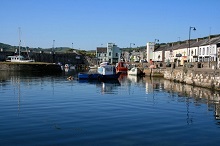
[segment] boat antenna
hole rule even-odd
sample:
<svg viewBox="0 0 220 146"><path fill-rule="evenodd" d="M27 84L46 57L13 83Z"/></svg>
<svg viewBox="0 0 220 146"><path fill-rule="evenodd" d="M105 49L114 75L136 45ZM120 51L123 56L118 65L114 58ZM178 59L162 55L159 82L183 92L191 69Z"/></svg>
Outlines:
<svg viewBox="0 0 220 146"><path fill-rule="evenodd" d="M19 53L19 57L20 55L20 51L21 41L20 37L21 33L20 30L21 28L19 26L19 51L18 49Z"/></svg>

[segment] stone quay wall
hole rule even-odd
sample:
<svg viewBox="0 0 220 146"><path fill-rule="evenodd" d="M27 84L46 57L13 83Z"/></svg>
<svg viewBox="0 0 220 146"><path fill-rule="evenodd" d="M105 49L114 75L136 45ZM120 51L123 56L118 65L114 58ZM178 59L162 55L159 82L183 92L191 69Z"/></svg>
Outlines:
<svg viewBox="0 0 220 146"><path fill-rule="evenodd" d="M45 52L41 51L43 52L29 52L27 55L27 52L20 52L22 53L20 54L26 58L30 57L28 58L35 60L35 62L41 62L56 63L61 62L59 63L66 64L75 64L73 65L82 64L88 64L87 60L85 59L84 55L73 53L65 53L49 52ZM0 61L5 61L7 57L8 56L12 56L16 54L14 52L0 51Z"/></svg>
<svg viewBox="0 0 220 146"><path fill-rule="evenodd" d="M190 68L183 67L181 68L174 68L176 69L170 68L164 69L164 70L160 72L163 72L165 80L166 79L171 80L175 82L185 83L190 85L207 88L214 90L219 90L220 92L220 70L214 69L208 69L200 68L202 69L196 68L198 69Z"/></svg>
<svg viewBox="0 0 220 146"><path fill-rule="evenodd" d="M21 63L4 62L0 62L0 71L15 71L32 72L36 72L53 73L58 73L62 71L60 65L49 63L37 63L33 62Z"/></svg>

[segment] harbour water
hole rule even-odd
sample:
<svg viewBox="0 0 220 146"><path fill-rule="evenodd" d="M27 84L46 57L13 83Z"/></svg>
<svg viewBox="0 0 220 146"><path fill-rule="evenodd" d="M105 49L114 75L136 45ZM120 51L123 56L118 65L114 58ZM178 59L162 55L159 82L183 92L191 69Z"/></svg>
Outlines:
<svg viewBox="0 0 220 146"><path fill-rule="evenodd" d="M0 145L4 146L17 145L15 146L66 145L122 145L126 146L135 145L177 145L182 146L187 145L219 145L220 125L219 115L220 113L219 94L206 89L175 83L159 78L151 78L145 77L141 78L121 76L118 82L90 82L74 80L66 80L71 73L52 75L4 72L0 72Z"/></svg>

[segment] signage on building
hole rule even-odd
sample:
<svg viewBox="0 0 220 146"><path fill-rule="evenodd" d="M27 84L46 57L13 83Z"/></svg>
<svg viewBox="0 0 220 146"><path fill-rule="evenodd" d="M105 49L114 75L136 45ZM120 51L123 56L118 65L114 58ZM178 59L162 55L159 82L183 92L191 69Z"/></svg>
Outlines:
<svg viewBox="0 0 220 146"><path fill-rule="evenodd" d="M182 57L182 54L178 53L180 54L176 54L176 57Z"/></svg>

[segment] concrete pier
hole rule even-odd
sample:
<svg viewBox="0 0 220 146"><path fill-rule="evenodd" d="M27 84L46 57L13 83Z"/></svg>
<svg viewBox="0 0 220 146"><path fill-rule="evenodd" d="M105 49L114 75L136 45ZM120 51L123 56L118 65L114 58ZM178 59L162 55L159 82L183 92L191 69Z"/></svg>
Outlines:
<svg viewBox="0 0 220 146"><path fill-rule="evenodd" d="M37 62L0 62L0 71L20 71L37 72L54 73L58 73L62 71L60 65L55 64L51 63Z"/></svg>

